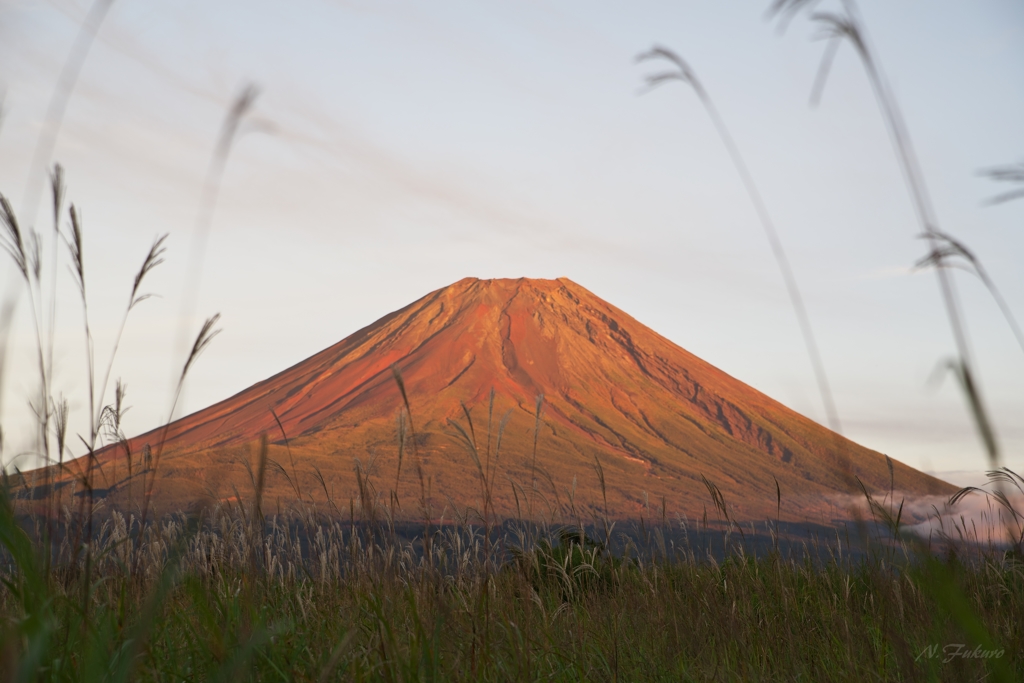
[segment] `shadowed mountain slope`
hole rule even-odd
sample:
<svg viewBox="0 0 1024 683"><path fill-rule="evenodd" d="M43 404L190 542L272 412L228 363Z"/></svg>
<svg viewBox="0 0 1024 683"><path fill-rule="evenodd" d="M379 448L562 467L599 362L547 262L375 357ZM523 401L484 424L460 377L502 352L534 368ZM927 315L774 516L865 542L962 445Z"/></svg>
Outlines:
<svg viewBox="0 0 1024 683"><path fill-rule="evenodd" d="M734 519L759 521L776 515L776 480L782 492L782 518L819 521L842 517L846 511L831 504L859 491L855 476L871 490L890 490L890 476L884 456L843 438L706 363L569 280L482 280L466 278L388 315L320 353L217 404L130 441L135 475L129 479L124 448L108 449L100 457L112 502L137 501L143 489L138 472L148 443L157 475L154 501L162 508L184 507L203 499L248 500L253 494L259 437L265 433L271 441L264 499L284 506L297 495L347 515L360 502L356 471L368 475L362 494L389 502L394 489L403 516L421 518L424 495L433 518L483 506L478 466L454 422L475 442L481 466L491 472L494 509L501 515L543 516L580 514L585 520L605 508L612 517L660 516L716 514L702 475L719 487ZM915 495L950 495L953 486L894 461L895 489ZM410 402L413 435L399 443L399 433L410 434L393 366L399 370ZM537 397L543 395L539 430L535 430Z"/></svg>

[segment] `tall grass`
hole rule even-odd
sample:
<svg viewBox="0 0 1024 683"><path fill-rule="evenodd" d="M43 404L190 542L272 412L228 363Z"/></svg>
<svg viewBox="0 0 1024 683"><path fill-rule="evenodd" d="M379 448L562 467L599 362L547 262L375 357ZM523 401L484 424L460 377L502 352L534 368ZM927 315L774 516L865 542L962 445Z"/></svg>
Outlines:
<svg viewBox="0 0 1024 683"><path fill-rule="evenodd" d="M213 218L222 180L230 153L245 119L253 108L261 90L254 84L248 82L240 90L227 110L215 145L208 164L191 239L189 270L182 299L180 317L186 325L194 316L201 288L207 243L212 229ZM183 347L187 345L187 327L182 327L178 346Z"/></svg>
<svg viewBox="0 0 1024 683"><path fill-rule="evenodd" d="M840 11L814 11L820 0L773 0L768 14L780 18L780 27L784 28L790 19L803 11L810 12L809 18L819 29L819 38L828 42L812 92L812 105L820 99L837 51L844 42L852 46L859 57L873 91L904 179L921 231L920 236L928 243L928 255L917 264L933 266L936 273L940 293L952 334L956 355L947 365L959 381L989 460L991 470L1001 466L999 444L980 390L968 341L967 330L960 307L950 261L958 257L968 262L994 295L1020 341L1019 328L1002 299L975 257L959 242L942 230L907 126L897 99L889 84L872 46L855 0L839 0Z"/></svg>
<svg viewBox="0 0 1024 683"><path fill-rule="evenodd" d="M77 32L75 40L64 60L48 104L41 131L38 137L28 171L25 199L22 213L30 228L34 223L39 202L45 187L45 170L49 167L65 113L81 71L95 38L114 0L94 0Z"/></svg>
<svg viewBox="0 0 1024 683"><path fill-rule="evenodd" d="M90 540L92 563L72 545L80 519L69 506L63 507L52 570L46 572L38 561L37 527L20 527L8 496L0 510L3 640L0 661L12 680L912 680L975 680L996 673L1006 680L1023 675L1024 565L968 542L945 542L945 588L955 588L983 629L1000 631L999 644L973 639L959 621L940 611L926 582L934 580L899 538L860 555L842 536L755 554L745 542L731 542L728 554L710 554L698 539L700 526L682 518L648 525L649 544L636 531L618 534L622 549L612 555L605 545L574 526L504 523L487 536L482 525L467 523L433 527L429 543L412 528L396 529L388 498L366 501L366 516L345 521L309 503L270 517L261 510L260 487L267 464L263 449L250 493L241 500L143 523L138 515L106 512Z"/></svg>
<svg viewBox="0 0 1024 683"><path fill-rule="evenodd" d="M839 0L839 11L814 11L820 0L773 0L767 15L779 19L780 30L784 30L791 19L805 11L819 30L819 38L828 42L811 95L812 106L819 101L836 54L843 43L851 45L858 55L876 99L921 230L920 237L928 243L928 254L917 263L917 267L934 267L941 297L952 334L957 355L945 364L958 380L990 464L990 478L995 488L992 497L1005 507L998 516L1005 526L1006 540L1015 548L1020 545L1019 518L1004 489L1005 482L1017 484L1013 474L1000 469L1001 454L998 440L978 384L953 275L953 268L963 268L979 277L993 296L1024 350L1024 337L1010 310L977 258L960 242L942 230L912 140L897 99L887 80L872 46L855 0ZM923 544L915 543L915 552L927 579L924 587L943 611L977 642L993 647L994 639L967 595L951 578L951 568L938 562ZM895 537L900 538L900 515L875 504L865 490L870 506L883 515L883 520ZM1001 169L989 175L998 180L1019 180L1012 170ZM1009 670L998 666L994 672L1000 679L1009 680ZM950 507L973 490L969 488L961 491L950 500ZM1012 192L996 197L999 201L1015 198L1016 194Z"/></svg>
<svg viewBox="0 0 1024 683"><path fill-rule="evenodd" d="M707 90L689 63L670 49L655 45L651 50L638 56L637 61L661 60L666 61L672 66L669 70L646 76L649 89L674 80L691 87L709 116L744 186L746 192L756 212L782 276L791 305L796 315L822 400L828 424L833 431L841 433L841 424L817 341L794 273L773 220L742 154L719 111Z"/></svg>
<svg viewBox="0 0 1024 683"><path fill-rule="evenodd" d="M1002 182L1018 186L992 197L985 202L989 205L993 205L1024 198L1024 161L1016 164L1010 164L983 169L979 173L997 182Z"/></svg>

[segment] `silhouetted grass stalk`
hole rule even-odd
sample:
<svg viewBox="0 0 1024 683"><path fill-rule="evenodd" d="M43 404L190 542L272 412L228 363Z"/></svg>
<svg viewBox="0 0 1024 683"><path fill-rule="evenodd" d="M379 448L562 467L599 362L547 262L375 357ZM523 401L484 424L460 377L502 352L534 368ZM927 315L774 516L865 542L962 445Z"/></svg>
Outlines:
<svg viewBox="0 0 1024 683"><path fill-rule="evenodd" d="M39 375L39 394L35 404L30 404L37 418L37 430L36 455L47 461L49 454L49 401L50 373L45 356L46 343L41 323L41 311L42 303L40 238L35 231L24 232L7 197L0 193L0 219L3 229L0 233L0 243L11 257L25 284L35 339L35 352Z"/></svg>
<svg viewBox="0 0 1024 683"><path fill-rule="evenodd" d="M994 205L1018 199L1024 198L1024 162L1013 165L1004 165L981 170L979 174L998 182L1004 182L1021 186L1001 193L990 198L985 203L989 205Z"/></svg>
<svg viewBox="0 0 1024 683"><path fill-rule="evenodd" d="M929 246L928 262L935 267L941 295L958 355L952 366L968 399L971 412L985 446L992 469L998 469L1000 462L998 443L976 382L967 336L952 277L946 266L949 242L941 231L909 133L896 99L870 46L856 3L852 0L841 0L842 12L814 12L810 18L821 27L821 37L829 41L812 94L812 104L820 98L834 57L842 41L848 41L856 50L872 87L911 198L922 233ZM771 9L776 15L791 16L802 9L817 4L815 0L775 0Z"/></svg>
<svg viewBox="0 0 1024 683"><path fill-rule="evenodd" d="M249 82L239 92L226 113L206 172L191 241L188 274L185 281L180 314L182 326L178 345L181 349L187 342L187 330L197 306L201 287L206 248L212 225L213 216L226 164L242 122L254 105L260 88Z"/></svg>
<svg viewBox="0 0 1024 683"><path fill-rule="evenodd" d="M754 207L784 281L787 293L796 316L817 383L829 426L834 432L842 433L841 424L819 349L799 287L778 233L745 161L716 106L696 74L686 61L667 48L655 46L649 52L639 55L637 61L663 59L672 63L675 69L646 77L648 86L652 88L669 81L679 81L691 87L706 110L740 177L750 200Z"/></svg>
<svg viewBox="0 0 1024 683"><path fill-rule="evenodd" d="M44 170L49 166L66 110L83 65L97 33L114 0L95 0L78 31L74 42L63 64L49 101L41 132L37 139L29 169L22 216L28 221L29 227L33 224L44 185Z"/></svg>

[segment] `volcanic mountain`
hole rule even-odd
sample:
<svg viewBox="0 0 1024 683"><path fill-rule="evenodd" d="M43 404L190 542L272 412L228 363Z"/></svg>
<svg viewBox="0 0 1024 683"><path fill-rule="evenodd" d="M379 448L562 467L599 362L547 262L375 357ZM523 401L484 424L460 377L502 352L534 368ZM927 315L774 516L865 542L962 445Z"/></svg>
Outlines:
<svg viewBox="0 0 1024 683"><path fill-rule="evenodd" d="M410 519L422 515L424 500L433 519L482 508L481 470L489 480L494 511L499 515L547 516L604 511L617 518L680 513L699 517L704 509L714 510L706 480L718 487L734 519L761 521L776 514L778 482L783 519L820 521L843 513L829 504L859 490L856 477L870 490L890 490L890 475L885 456L847 440L706 363L570 280L465 278L384 317L316 355L221 402L130 441L134 477L128 478L126 448L110 447L100 457L114 503L142 494L141 469L148 464L155 476L154 501L163 509L183 508L202 500L247 500L253 496L261 434L270 441L263 499L285 506L298 496L345 514L374 494ZM894 461L895 489L911 494L951 494L953 486Z"/></svg>

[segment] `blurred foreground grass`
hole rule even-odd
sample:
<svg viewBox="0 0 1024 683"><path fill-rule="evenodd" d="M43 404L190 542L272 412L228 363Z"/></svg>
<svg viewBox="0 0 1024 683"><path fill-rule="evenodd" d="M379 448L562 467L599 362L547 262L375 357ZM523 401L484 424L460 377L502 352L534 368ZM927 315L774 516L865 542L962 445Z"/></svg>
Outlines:
<svg viewBox="0 0 1024 683"><path fill-rule="evenodd" d="M391 526L342 523L305 512L263 521L253 507L214 508L194 517L180 515L141 527L114 512L97 528L92 542L74 541L73 515L63 517L47 568L43 544L15 520L10 503L5 501L2 528L4 589L0 589L2 681L90 681L567 680L794 680L827 681L1024 679L1024 566L1012 554L966 552L951 545L943 559L926 559L895 544L854 558L838 536L821 563L802 555L772 551L755 558L738 546L723 562L690 546L663 543L665 528L648 529L649 548L629 544L625 553L609 554L602 543L565 529L504 527L490 543L478 526L447 527L433 532L428 556L420 539L404 540ZM965 597L969 616L965 619L942 595ZM994 633L999 644L978 641L977 633Z"/></svg>

